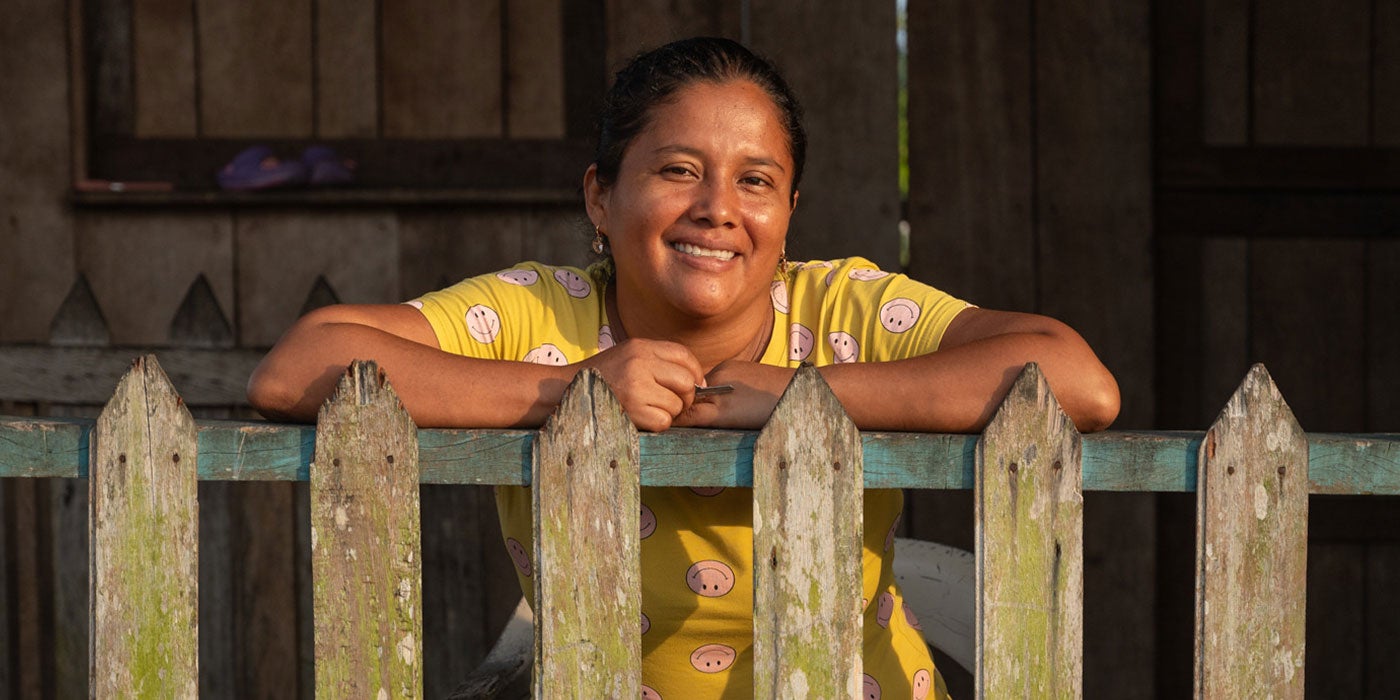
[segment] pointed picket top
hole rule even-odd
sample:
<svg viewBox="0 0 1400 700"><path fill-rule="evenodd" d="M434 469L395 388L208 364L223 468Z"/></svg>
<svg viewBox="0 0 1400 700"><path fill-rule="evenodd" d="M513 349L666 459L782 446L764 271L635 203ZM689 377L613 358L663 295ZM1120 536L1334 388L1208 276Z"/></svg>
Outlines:
<svg viewBox="0 0 1400 700"><path fill-rule="evenodd" d="M342 377L332 398L322 408L318 418L315 454L310 470L312 559L316 695L326 697L419 697L422 693L422 611L418 444L416 428L384 375L373 361L355 361Z"/></svg>
<svg viewBox="0 0 1400 700"><path fill-rule="evenodd" d="M90 537L92 628L91 680L94 697L134 697L140 695L193 698L198 692L198 528L196 427L193 419L153 355L136 359L96 422L90 466Z"/></svg>
<svg viewBox="0 0 1400 700"><path fill-rule="evenodd" d="M1308 502L1308 448L1305 434L1263 364L1254 365L1203 439L1198 461L1197 556L1195 674L1196 697L1251 697L1302 698L1304 689L1305 606Z"/></svg>
<svg viewBox="0 0 1400 700"><path fill-rule="evenodd" d="M1082 694L1083 504L1081 485L1081 439L1071 420L1062 411L1037 365L1027 364L982 435L977 447L975 495L978 596L976 615L978 630L976 674L979 698L1024 697L1078 697Z"/></svg>
<svg viewBox="0 0 1400 700"><path fill-rule="evenodd" d="M535 641L534 697L539 698L574 697L636 697L640 696L641 620L640 545L640 449L637 431L599 373L591 369L580 372L566 390L556 413L545 423L534 443L533 490L534 513L533 548L512 540L506 546L518 570L534 579Z"/></svg>
<svg viewBox="0 0 1400 700"><path fill-rule="evenodd" d="M817 369L808 365L798 369L757 439L754 448L754 697L857 697L862 691L861 638L862 625L863 457L860 434Z"/></svg>

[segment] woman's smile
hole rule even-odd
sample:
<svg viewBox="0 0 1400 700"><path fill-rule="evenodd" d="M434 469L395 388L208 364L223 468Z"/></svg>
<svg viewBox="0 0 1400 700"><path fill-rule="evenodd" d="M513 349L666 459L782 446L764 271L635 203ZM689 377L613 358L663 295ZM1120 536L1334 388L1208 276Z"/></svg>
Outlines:
<svg viewBox="0 0 1400 700"><path fill-rule="evenodd" d="M675 242L670 244L671 248L689 256L726 261L731 259L736 255L733 251L708 248L682 242Z"/></svg>

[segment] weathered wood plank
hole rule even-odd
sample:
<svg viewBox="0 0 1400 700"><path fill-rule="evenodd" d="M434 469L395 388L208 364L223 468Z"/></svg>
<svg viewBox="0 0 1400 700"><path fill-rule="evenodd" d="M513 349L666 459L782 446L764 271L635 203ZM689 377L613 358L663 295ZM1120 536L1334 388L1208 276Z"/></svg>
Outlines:
<svg viewBox="0 0 1400 700"><path fill-rule="evenodd" d="M1207 424L1237 386L1238 378L1246 373L1249 367L1250 297L1249 291L1250 241L1245 238L1189 239L1186 244L1195 248L1200 258L1199 333L1180 333L1198 336L1199 352L1189 359L1194 381L1199 385L1200 391L1190 425L1198 426Z"/></svg>
<svg viewBox="0 0 1400 700"><path fill-rule="evenodd" d="M1400 324L1395 323L1395 311L1400 308L1400 239L1367 241L1365 250L1367 314L1365 319L1367 356L1366 380L1367 410L1365 430L1400 430L1400 401L1395 400L1400 394L1400 362L1395 362L1395 353L1384 350L1400 347ZM1397 26L1397 43L1400 43L1400 26ZM1397 3L1397 15L1400 15L1400 3Z"/></svg>
<svg viewBox="0 0 1400 700"><path fill-rule="evenodd" d="M639 516L640 512L640 450L636 430L596 370L580 372L565 392L558 410L541 429L535 448L533 579L536 616L534 697L637 697L640 692L640 626L641 604Z"/></svg>
<svg viewBox="0 0 1400 700"><path fill-rule="evenodd" d="M310 137L313 132L313 51L312 3L308 0L255 0L231 3L214 0L194 0L198 25L199 117L201 136L237 138ZM282 157L295 157L299 154L289 153Z"/></svg>
<svg viewBox="0 0 1400 700"><path fill-rule="evenodd" d="M92 622L91 674L94 697L194 697L198 691L198 510L196 481L197 449L194 422L153 355L137 359L96 422L89 483Z"/></svg>
<svg viewBox="0 0 1400 700"><path fill-rule="evenodd" d="M1033 165L1031 5L1024 3L946 1L909 3L908 71L910 275L991 308L1034 311L1036 302Z"/></svg>
<svg viewBox="0 0 1400 700"><path fill-rule="evenodd" d="M606 19L606 67L610 84L612 73L619 69L638 52L658 47L671 41L693 36L721 36L737 40L741 39L742 12L740 0L603 0Z"/></svg>
<svg viewBox="0 0 1400 700"><path fill-rule="evenodd" d="M562 0L507 0L504 4L505 20L504 25L506 54L505 77L505 135L510 138L563 138L565 130L564 82L565 78L563 13Z"/></svg>
<svg viewBox="0 0 1400 700"><path fill-rule="evenodd" d="M44 678L49 660L44 653L48 645L44 633L48 626L43 618L41 604L46 578L42 561L47 545L39 517L41 481L10 481L5 487L3 509L7 520L1 522L6 528L7 583L12 586L5 601L10 616L6 631L10 636L10 652L3 661L8 670L7 686L19 697L41 697L45 692ZM8 571L12 568L14 574L11 579Z"/></svg>
<svg viewBox="0 0 1400 700"><path fill-rule="evenodd" d="M1250 697L1301 698L1304 690L1304 608L1297 603L1306 590L1308 445L1299 425L1263 365L1254 366L1209 431L1201 448L1197 500L1197 580L1195 697Z"/></svg>
<svg viewBox="0 0 1400 700"><path fill-rule="evenodd" d="M132 0L131 20L132 80L134 87L135 135L141 137L194 137L199 135L198 113L196 101L195 4L186 0Z"/></svg>
<svg viewBox="0 0 1400 700"><path fill-rule="evenodd" d="M817 370L809 366L798 369L755 443L753 507L754 612L754 697L854 697L862 692L861 650L863 506L863 470L859 432Z"/></svg>
<svg viewBox="0 0 1400 700"><path fill-rule="evenodd" d="M143 351L141 347L98 348L90 347L0 346L0 395L12 400L101 405L110 397L111 391L129 366L133 356ZM167 373L182 389L182 397L188 405L246 405L246 381L264 353L260 350L218 350L167 348L151 348L157 352Z"/></svg>
<svg viewBox="0 0 1400 700"><path fill-rule="evenodd" d="M1248 0L1204 0L1203 19L1198 29L1202 32L1201 51L1201 135L1204 142L1211 145L1247 145L1249 140L1250 118L1250 5Z"/></svg>
<svg viewBox="0 0 1400 700"><path fill-rule="evenodd" d="M1031 363L1023 370L984 432L978 448L978 478L976 489L978 604L977 697L1078 697L1082 694L1083 500L1080 484L1081 445L1079 435L1054 398L1038 367Z"/></svg>
<svg viewBox="0 0 1400 700"><path fill-rule="evenodd" d="M474 668L485 655L495 637L489 637L481 618L487 608L485 588L490 577L498 572L484 566L484 549L501 550L500 540L478 531L478 517L484 511L494 518L495 510L491 487L421 486L423 586L424 609L435 611L424 618L424 698L443 698L464 679L464 670ZM521 599L517 583L515 601Z"/></svg>
<svg viewBox="0 0 1400 700"><path fill-rule="evenodd" d="M380 5L381 128L384 136L394 138L447 138L498 137L502 135L501 3L492 2L440 4L431 0L413 0Z"/></svg>
<svg viewBox="0 0 1400 700"><path fill-rule="evenodd" d="M1369 0L1336 0L1328 3L1311 0L1276 0L1255 5L1253 53L1253 114L1255 143L1319 146L1363 146L1369 143L1371 60L1371 11L1375 4Z"/></svg>
<svg viewBox="0 0 1400 700"><path fill-rule="evenodd" d="M1400 147L1400 3L1391 1L1373 3L1372 62L1371 146Z"/></svg>
<svg viewBox="0 0 1400 700"><path fill-rule="evenodd" d="M315 95L316 135L321 138L372 138L378 135L379 117L377 26L377 3L373 0L342 0L328 3L317 2L314 7L315 57L316 72Z"/></svg>
<svg viewBox="0 0 1400 700"><path fill-rule="evenodd" d="M422 617L420 528L415 427L383 374L372 361L356 361L342 378L333 397L318 415L316 457L311 467L311 523L316 695L327 697L420 697L422 693Z"/></svg>

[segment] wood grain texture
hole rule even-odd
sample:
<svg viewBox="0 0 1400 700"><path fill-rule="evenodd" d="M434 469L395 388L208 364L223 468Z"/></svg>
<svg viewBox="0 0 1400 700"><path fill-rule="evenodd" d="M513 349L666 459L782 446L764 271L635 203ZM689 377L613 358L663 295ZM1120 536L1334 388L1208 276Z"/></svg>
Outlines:
<svg viewBox="0 0 1400 700"><path fill-rule="evenodd" d="M897 55L893 34L896 6L891 3L833 3L816 0L750 4L750 46L774 60L802 102L811 145L800 185L801 202L791 223L787 251L790 259L835 258L861 254L888 270L900 270L898 222L901 214L897 162Z"/></svg>
<svg viewBox="0 0 1400 700"><path fill-rule="evenodd" d="M233 3L210 0L194 0L198 26L200 135L233 138L310 137L313 133L313 33L311 0L255 0ZM297 157L293 152L282 157Z"/></svg>
<svg viewBox="0 0 1400 700"><path fill-rule="evenodd" d="M193 697L198 693L198 510L196 480L197 451L194 422L153 355L137 359L96 422L89 483L92 628L91 667L92 691L95 697L132 697L136 696Z"/></svg>
<svg viewBox="0 0 1400 700"><path fill-rule="evenodd" d="M1249 0L1204 0L1202 9L1201 36L1201 140L1208 145L1248 145L1250 134L1251 87L1250 62L1251 17Z"/></svg>
<svg viewBox="0 0 1400 700"><path fill-rule="evenodd" d="M116 345L170 345L171 327L194 282L203 274L214 302L231 316L235 300L234 269L234 228L229 217L187 213L101 212L77 218L77 261L79 271L86 277Z"/></svg>
<svg viewBox="0 0 1400 700"><path fill-rule="evenodd" d="M505 77L505 135L509 138L563 138L565 130L565 87L563 6L561 0L508 0L504 4L505 20L504 25L506 54Z"/></svg>
<svg viewBox="0 0 1400 700"><path fill-rule="evenodd" d="M1369 141L1371 69L1371 9L1374 4L1368 0L1340 0L1328 3L1311 0L1277 0L1258 4L1255 10L1253 74L1253 111L1255 143L1262 145L1365 146Z"/></svg>
<svg viewBox="0 0 1400 700"><path fill-rule="evenodd" d="M39 516L41 481L10 481L0 496L4 496L6 573L8 593L5 603L9 652L3 661L7 670L7 685L17 697L41 697L45 692L45 676L48 671L45 650L44 632L47 627L42 608L46 575L42 561L47 547L44 528Z"/></svg>
<svg viewBox="0 0 1400 700"><path fill-rule="evenodd" d="M341 0L337 2L316 2L314 16L316 82L315 87L315 135L320 138L373 138L379 134L379 95L377 35L377 3L373 0Z"/></svg>
<svg viewBox="0 0 1400 700"><path fill-rule="evenodd" d="M353 212L330 213L274 212L241 214L235 228L237 284L237 325L241 347L270 347L295 320L319 276L324 276L342 303L396 303L399 299L397 222L391 211L372 209Z"/></svg>
<svg viewBox="0 0 1400 700"><path fill-rule="evenodd" d="M1039 311L1063 321L1079 331L1116 375L1124 400L1116 425L1122 428L1152 427L1154 327L1153 316L1151 118L1151 51L1148 1L1108 2L1101 0L1059 0L1035 6L1036 164L1035 168ZM1113 294L1095 294L1091 280L1113 280Z"/></svg>
<svg viewBox="0 0 1400 700"><path fill-rule="evenodd" d="M430 0L412 0L383 4L380 10L381 123L383 136L394 138L486 138L502 136L502 66L501 5L497 2L452 3L446 5Z"/></svg>
<svg viewBox="0 0 1400 700"><path fill-rule="evenodd" d="M1031 363L1022 371L979 441L976 492L978 602L977 689L978 698L1029 697L1078 697L1082 694L1083 608L1083 499L1080 483L1081 444L1078 433L1058 405L1038 367Z"/></svg>
<svg viewBox="0 0 1400 700"><path fill-rule="evenodd" d="M859 432L815 367L803 366L794 375L754 445L753 533L754 599L753 689L755 697L854 697L862 693L862 616L863 469Z"/></svg>
<svg viewBox="0 0 1400 700"><path fill-rule="evenodd" d="M528 555L521 548L511 553L517 565L531 570L534 583L533 607L536 613L534 698L577 697L637 697L640 692L641 647L640 514L640 453L637 432L596 369L580 372L567 388L556 413L541 428L534 452L535 474L533 490L534 551Z"/></svg>
<svg viewBox="0 0 1400 700"><path fill-rule="evenodd" d="M659 47L671 41L693 36L718 36L740 40L742 31L742 3L738 0L604 0L604 13L606 17L606 67L609 85L613 73L639 52Z"/></svg>
<svg viewBox="0 0 1400 700"><path fill-rule="evenodd" d="M90 599L88 541L89 494L86 484L76 478L47 481L49 543L51 548L52 640L54 674L53 697L89 697L89 677Z"/></svg>
<svg viewBox="0 0 1400 700"><path fill-rule="evenodd" d="M990 308L1033 312L1037 304L1034 250L1034 227L1031 6L1025 3L950 0L910 2L908 66L910 276Z"/></svg>
<svg viewBox="0 0 1400 700"><path fill-rule="evenodd" d="M105 402L140 348L126 347L114 348L31 346L0 346L0 395L15 400L44 401L75 404L101 404ZM159 353L168 374L182 390L182 397L188 405L246 405L246 382L263 353L256 350L189 350L161 348Z"/></svg>
<svg viewBox="0 0 1400 700"><path fill-rule="evenodd" d="M326 697L419 697L422 693L422 592L416 428L383 374L372 361L355 361L341 379L334 395L318 414L316 456L311 468L311 525L316 695Z"/></svg>
<svg viewBox="0 0 1400 700"><path fill-rule="evenodd" d="M134 88L135 135L141 137L195 137L199 135L197 96L195 4L186 0L132 0L131 20L132 80Z"/></svg>
<svg viewBox="0 0 1400 700"><path fill-rule="evenodd" d="M1207 434L1201 450L1197 498L1197 546L1195 680L1195 697L1250 697L1301 698L1304 690L1305 608L1297 604L1306 591L1308 493L1307 443L1300 427L1263 365L1255 365Z"/></svg>

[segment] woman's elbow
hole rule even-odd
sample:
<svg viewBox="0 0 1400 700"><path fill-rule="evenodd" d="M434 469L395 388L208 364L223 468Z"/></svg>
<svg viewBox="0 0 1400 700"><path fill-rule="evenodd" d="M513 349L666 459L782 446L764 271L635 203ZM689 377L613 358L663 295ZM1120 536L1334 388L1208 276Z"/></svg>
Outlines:
<svg viewBox="0 0 1400 700"><path fill-rule="evenodd" d="M1103 369L1100 376L1093 380L1084 383L1077 407L1072 417L1077 429L1082 433L1101 431L1109 427L1117 417L1121 407L1121 397L1117 382L1107 370Z"/></svg>
<svg viewBox="0 0 1400 700"><path fill-rule="evenodd" d="M247 385L247 398L250 405L262 415L270 420L283 421L295 420L299 395L288 382L279 381L275 373L260 365L252 374Z"/></svg>

